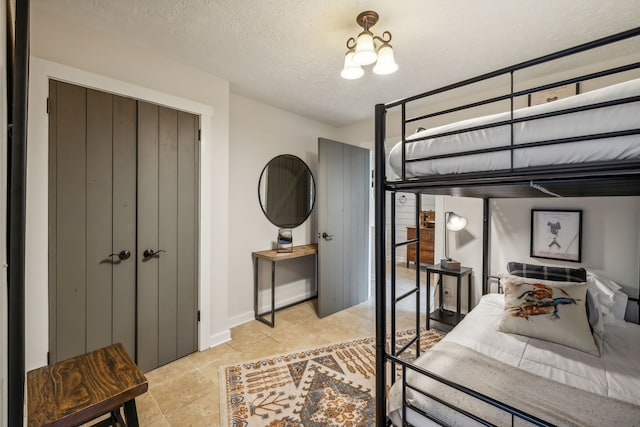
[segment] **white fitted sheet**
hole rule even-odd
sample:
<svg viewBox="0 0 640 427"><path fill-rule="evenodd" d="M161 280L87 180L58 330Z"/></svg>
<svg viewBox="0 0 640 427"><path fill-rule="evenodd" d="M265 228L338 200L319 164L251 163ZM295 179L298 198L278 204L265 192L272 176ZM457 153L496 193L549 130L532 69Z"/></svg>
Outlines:
<svg viewBox="0 0 640 427"><path fill-rule="evenodd" d="M514 124L514 145L552 139L571 137L637 128L640 115L640 102L624 104ZM557 144L553 146L532 147L514 150L513 168L583 163L599 161L636 159L640 158L640 135ZM509 146L511 139L511 127L506 125L418 141L407 144L406 158L410 159L482 149ZM511 168L510 151L457 156L455 157L406 163L407 178L473 172L502 170ZM514 118L520 118L590 104L640 95L640 79L636 79L545 104L514 110ZM421 131L407 138L408 140L508 120L511 112L505 112L461 121ZM389 153L390 172L388 176L392 180L401 173L402 142L398 142Z"/></svg>
<svg viewBox="0 0 640 427"><path fill-rule="evenodd" d="M497 331L497 325L503 313L504 297L500 294L489 294L482 297L478 306L473 309L458 326L445 336L443 340L457 343L510 365L540 376L590 392L640 405L640 325L627 323L623 326L612 326L606 327L603 346L603 354L599 357L557 344L537 339Z"/></svg>

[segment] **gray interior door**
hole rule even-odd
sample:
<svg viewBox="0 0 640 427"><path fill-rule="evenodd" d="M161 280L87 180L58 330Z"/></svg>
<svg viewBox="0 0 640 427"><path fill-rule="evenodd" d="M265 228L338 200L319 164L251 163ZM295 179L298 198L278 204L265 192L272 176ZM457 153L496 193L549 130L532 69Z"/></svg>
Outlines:
<svg viewBox="0 0 640 427"><path fill-rule="evenodd" d="M198 116L139 101L138 106L138 277L138 348L137 363L144 372L197 350L197 312L196 275L197 253L196 243L197 221L196 198Z"/></svg>
<svg viewBox="0 0 640 427"><path fill-rule="evenodd" d="M149 370L197 350L198 166L198 139L199 119L195 115L57 81L50 81L50 203L49 207L50 361L55 362L121 341L143 370ZM153 251L153 256L145 256L144 251Z"/></svg>
<svg viewBox="0 0 640 427"><path fill-rule="evenodd" d="M114 254L123 251L135 252L135 207L136 104L135 100L50 80L49 112L50 116L49 278L50 288L50 360L54 362L100 348L115 342L122 342L129 353L135 355L135 261L133 257L122 259Z"/></svg>
<svg viewBox="0 0 640 427"><path fill-rule="evenodd" d="M321 138L318 142L319 161L317 202L318 210L319 253L318 258L318 315L323 317L364 301L368 298L368 280L367 269L368 265L369 193L369 150Z"/></svg>

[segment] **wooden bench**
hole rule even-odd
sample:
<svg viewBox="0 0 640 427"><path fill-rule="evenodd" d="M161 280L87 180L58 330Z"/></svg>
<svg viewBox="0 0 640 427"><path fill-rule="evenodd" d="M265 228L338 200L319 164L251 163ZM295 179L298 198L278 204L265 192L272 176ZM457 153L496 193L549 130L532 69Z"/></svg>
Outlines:
<svg viewBox="0 0 640 427"><path fill-rule="evenodd" d="M110 417L100 422L96 426L118 425L138 427L135 397L145 393L148 388L147 379L135 364L121 344L117 343L95 351L27 372L28 408L28 426L77 426L109 413ZM120 413L124 406L124 419Z"/></svg>

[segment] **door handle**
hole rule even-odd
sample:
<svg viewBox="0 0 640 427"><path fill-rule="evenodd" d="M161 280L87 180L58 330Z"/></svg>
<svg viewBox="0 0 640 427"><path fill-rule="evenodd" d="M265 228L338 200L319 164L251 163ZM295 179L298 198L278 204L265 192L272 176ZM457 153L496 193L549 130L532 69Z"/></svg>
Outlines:
<svg viewBox="0 0 640 427"><path fill-rule="evenodd" d="M323 238L327 241L331 241L333 239L333 235L330 235L325 232L322 233L322 238Z"/></svg>
<svg viewBox="0 0 640 427"><path fill-rule="evenodd" d="M162 252L166 252L166 251L162 249L156 250L158 251L151 249L146 249L143 253L143 258L146 260L158 255Z"/></svg>
<svg viewBox="0 0 640 427"><path fill-rule="evenodd" d="M109 257L118 256L120 260L124 260L128 259L131 255L130 251L126 250L123 250L118 253L113 253L109 255Z"/></svg>

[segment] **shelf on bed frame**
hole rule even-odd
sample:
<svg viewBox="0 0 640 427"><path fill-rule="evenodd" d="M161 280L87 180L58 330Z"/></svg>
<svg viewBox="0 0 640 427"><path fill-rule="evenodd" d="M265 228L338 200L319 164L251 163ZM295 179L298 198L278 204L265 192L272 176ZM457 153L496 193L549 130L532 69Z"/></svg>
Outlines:
<svg viewBox="0 0 640 427"><path fill-rule="evenodd" d="M629 161L601 163L597 165L568 165L556 170L531 169L518 171L505 171L486 173L474 173L451 176L408 179L404 181L390 181L385 183L385 189L389 191L407 192L481 198L520 198L553 197L549 192L565 197L631 196L640 195L640 160ZM544 192L540 188L549 191Z"/></svg>

